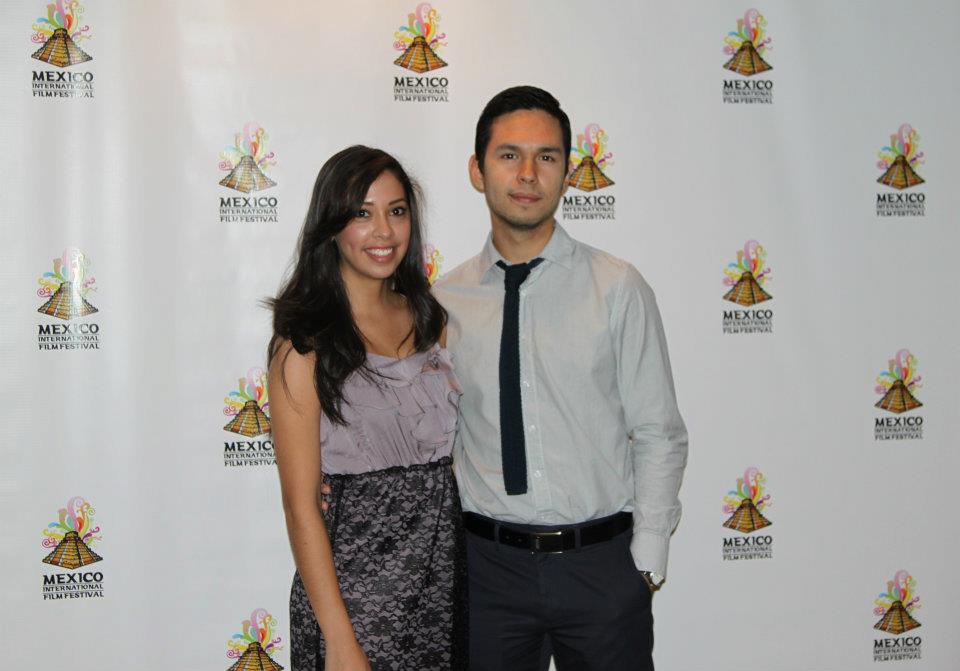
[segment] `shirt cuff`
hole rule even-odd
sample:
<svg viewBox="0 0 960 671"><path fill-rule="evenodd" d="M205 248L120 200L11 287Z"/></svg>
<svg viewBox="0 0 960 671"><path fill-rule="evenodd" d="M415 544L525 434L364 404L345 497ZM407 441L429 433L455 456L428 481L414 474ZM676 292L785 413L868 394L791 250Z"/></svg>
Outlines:
<svg viewBox="0 0 960 671"><path fill-rule="evenodd" d="M669 547L669 538L641 530L634 530L631 545L631 553L638 570L651 572L666 577L667 573L666 569Z"/></svg>

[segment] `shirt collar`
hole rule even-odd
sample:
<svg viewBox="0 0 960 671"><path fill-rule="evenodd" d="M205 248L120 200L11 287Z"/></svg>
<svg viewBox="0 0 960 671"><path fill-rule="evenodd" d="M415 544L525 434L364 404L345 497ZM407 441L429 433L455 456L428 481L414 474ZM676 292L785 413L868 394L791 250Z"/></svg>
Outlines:
<svg viewBox="0 0 960 671"><path fill-rule="evenodd" d="M555 223L553 234L544 249L537 255L547 261L557 264L569 270L572 266L575 243L559 223ZM498 261L506 261L496 248L492 241L492 234L488 234L486 241L480 256L481 269L483 272L482 281L489 280Z"/></svg>

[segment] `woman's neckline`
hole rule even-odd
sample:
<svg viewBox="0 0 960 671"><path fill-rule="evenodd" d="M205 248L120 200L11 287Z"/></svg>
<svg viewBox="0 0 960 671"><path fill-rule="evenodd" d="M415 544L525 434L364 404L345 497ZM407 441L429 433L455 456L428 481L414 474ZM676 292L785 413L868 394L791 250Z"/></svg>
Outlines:
<svg viewBox="0 0 960 671"><path fill-rule="evenodd" d="M421 354L426 354L442 348L438 343L436 343L427 350L423 351L413 351L409 354L403 357L397 357L375 353L377 352L366 351L367 357L374 357L395 362L402 362Z"/></svg>

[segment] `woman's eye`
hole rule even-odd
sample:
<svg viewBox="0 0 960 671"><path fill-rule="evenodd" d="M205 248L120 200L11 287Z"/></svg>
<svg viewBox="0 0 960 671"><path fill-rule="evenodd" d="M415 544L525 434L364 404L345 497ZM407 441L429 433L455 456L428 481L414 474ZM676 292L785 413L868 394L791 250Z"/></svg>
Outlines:
<svg viewBox="0 0 960 671"><path fill-rule="evenodd" d="M365 209L361 209L356 213L355 217L359 218L368 217L369 215L369 211Z"/></svg>
<svg viewBox="0 0 960 671"><path fill-rule="evenodd" d="M407 212L407 208L405 207L396 207L390 212L395 216L402 216L406 214Z"/></svg>

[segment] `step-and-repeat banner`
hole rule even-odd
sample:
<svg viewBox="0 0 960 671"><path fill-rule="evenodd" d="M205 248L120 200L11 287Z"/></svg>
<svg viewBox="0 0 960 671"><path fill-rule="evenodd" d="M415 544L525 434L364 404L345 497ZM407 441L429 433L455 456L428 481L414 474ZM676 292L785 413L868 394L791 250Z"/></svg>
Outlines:
<svg viewBox="0 0 960 671"><path fill-rule="evenodd" d="M957 117L960 7L951 2L636 2L332 2L15 0L0 8L2 321L4 659L15 667L89 669L217 669L289 666L288 591L293 569L281 509L264 372L271 317L263 305L288 269L315 175L327 156L354 142L381 147L397 155L426 188L430 247L423 268L433 276L478 252L490 227L483 198L469 187L466 170L476 120L487 99L506 86L532 82L555 93L573 121L572 181L556 217L573 236L634 262L657 292L671 348L681 409L691 430L690 460L681 494L685 512L672 544L669 582L655 600L658 668L725 671L747 667L794 670L957 669L957 511L960 310L955 296L960 133Z"/></svg>

